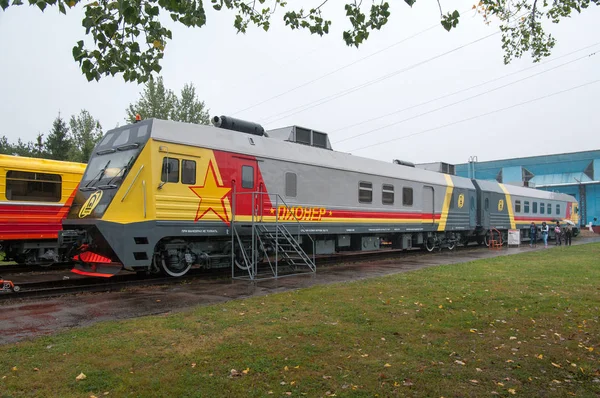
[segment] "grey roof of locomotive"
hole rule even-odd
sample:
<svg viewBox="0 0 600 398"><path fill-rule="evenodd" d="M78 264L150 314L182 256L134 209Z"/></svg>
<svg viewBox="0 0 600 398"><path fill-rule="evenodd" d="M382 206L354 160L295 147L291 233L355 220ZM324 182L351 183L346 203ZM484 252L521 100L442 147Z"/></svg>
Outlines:
<svg viewBox="0 0 600 398"><path fill-rule="evenodd" d="M358 157L347 153L339 152L286 141L271 137L258 136L215 127L154 119L151 131L151 137L157 140L245 154L257 157L312 165L383 177L397 178L429 184L448 185L443 174L362 157ZM474 189L473 185L469 179L452 176L455 186ZM253 146L250 141L254 142Z"/></svg>
<svg viewBox="0 0 600 398"><path fill-rule="evenodd" d="M273 159L288 162L293 162L383 177L396 178L428 184L447 185L445 176L441 173L352 155L348 153L334 151L286 141L279 138L253 135L207 125L201 125L157 119L153 119L151 133L151 137L157 140L224 151L241 153L267 159ZM568 195L509 185L505 185L511 194L543 199L568 200L573 199ZM470 179L456 176L451 176L455 187L473 189L475 188ZM496 181L477 180L482 189L494 192L503 192Z"/></svg>

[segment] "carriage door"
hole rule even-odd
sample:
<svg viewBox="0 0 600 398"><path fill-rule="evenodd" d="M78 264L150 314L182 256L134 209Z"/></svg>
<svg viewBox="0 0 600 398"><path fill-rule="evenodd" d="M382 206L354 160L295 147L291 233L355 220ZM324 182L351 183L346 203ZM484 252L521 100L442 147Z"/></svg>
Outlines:
<svg viewBox="0 0 600 398"><path fill-rule="evenodd" d="M482 195L483 200L482 207L483 205L482 213L483 217L482 218L482 225L485 229L489 229L491 224L490 225L491 203L491 193L489 192L483 192Z"/></svg>
<svg viewBox="0 0 600 398"><path fill-rule="evenodd" d="M257 182L258 168L258 162L253 159L240 156L234 156L236 167L232 184L235 192L235 215L236 219L241 216L249 221L251 216L255 216L254 221L261 221L263 207L260 194L255 194L262 191L262 185Z"/></svg>
<svg viewBox="0 0 600 398"><path fill-rule="evenodd" d="M476 196L474 191L469 191L469 219L470 225L473 229L476 225Z"/></svg>
<svg viewBox="0 0 600 398"><path fill-rule="evenodd" d="M423 211L422 209L423 214L430 217L426 217L431 220L431 224L434 224L435 220L434 196L434 191L433 187L429 186L424 186L423 189Z"/></svg>

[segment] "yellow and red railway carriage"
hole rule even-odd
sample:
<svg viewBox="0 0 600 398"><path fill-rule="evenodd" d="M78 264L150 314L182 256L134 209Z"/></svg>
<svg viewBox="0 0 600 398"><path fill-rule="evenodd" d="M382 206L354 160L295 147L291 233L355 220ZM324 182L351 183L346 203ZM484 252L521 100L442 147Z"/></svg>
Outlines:
<svg viewBox="0 0 600 398"><path fill-rule="evenodd" d="M62 226L62 221L66 216L86 166L80 163L6 155L0 155L0 240L5 256L4 260L30 264L47 264L61 260L58 251L58 233Z"/></svg>
<svg viewBox="0 0 600 398"><path fill-rule="evenodd" d="M524 188L518 190L493 181L479 181L398 164L359 157L332 149L326 134L298 127L266 131L257 124L217 116L212 126L151 119L110 130L95 148L69 213L63 224L62 240L72 239L77 265L73 271L81 274L108 277L123 269L134 271L161 271L172 276L182 276L194 265L210 267L231 265L233 257L239 257L234 244L237 236L242 247L250 241L256 219L267 229L283 224L290 235L298 232L309 234L316 240L316 254L327 254L343 250L377 250L383 239L399 250L420 246L430 251L440 247L454 248L458 242L485 242L491 228L505 234L515 227L520 213L514 210L511 195L522 200L539 200L552 205L554 218L558 204L561 219L569 218L575 202L573 197ZM526 226L519 222L519 228L526 230ZM265 240L274 238L265 233Z"/></svg>

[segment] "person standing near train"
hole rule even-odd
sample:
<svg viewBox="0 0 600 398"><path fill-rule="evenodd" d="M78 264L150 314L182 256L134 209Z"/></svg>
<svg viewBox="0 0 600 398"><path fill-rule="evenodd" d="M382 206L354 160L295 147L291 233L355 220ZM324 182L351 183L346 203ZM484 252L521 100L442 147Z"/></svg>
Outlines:
<svg viewBox="0 0 600 398"><path fill-rule="evenodd" d="M560 227L560 223L558 220L554 229L556 241L556 245L560 246L562 241L562 232Z"/></svg>
<svg viewBox="0 0 600 398"><path fill-rule="evenodd" d="M547 248L548 233L549 229L546 223L547 222L542 222L541 232L542 234L542 240L543 238L545 248Z"/></svg>
<svg viewBox="0 0 600 398"><path fill-rule="evenodd" d="M573 229L572 231L572 226L571 224L567 224L567 225L565 228L565 246L571 246L571 241L572 235Z"/></svg>
<svg viewBox="0 0 600 398"><path fill-rule="evenodd" d="M537 242L537 227L533 221L530 226L530 247L533 247Z"/></svg>

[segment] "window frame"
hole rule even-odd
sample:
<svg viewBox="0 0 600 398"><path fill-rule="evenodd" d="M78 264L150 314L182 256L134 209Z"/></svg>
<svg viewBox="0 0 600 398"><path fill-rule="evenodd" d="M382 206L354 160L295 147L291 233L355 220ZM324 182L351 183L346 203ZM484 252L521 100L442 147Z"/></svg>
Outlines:
<svg viewBox="0 0 600 398"><path fill-rule="evenodd" d="M539 202L536 201L532 202L532 214L538 214L538 203Z"/></svg>
<svg viewBox="0 0 600 398"><path fill-rule="evenodd" d="M182 159L181 168L181 182L182 184L191 185L195 185L196 183L196 169L196 161L192 160ZM186 168L186 164L188 163L192 163L193 165L193 181L189 182L187 181L191 181L185 178L183 177L188 177L186 172L185 174Z"/></svg>
<svg viewBox="0 0 600 398"><path fill-rule="evenodd" d="M538 214L545 214L545 203L541 202L540 203L540 209L539 207L540 213Z"/></svg>
<svg viewBox="0 0 600 398"><path fill-rule="evenodd" d="M520 213L521 211L521 200L515 200L515 211L516 213Z"/></svg>
<svg viewBox="0 0 600 398"><path fill-rule="evenodd" d="M373 185L371 182L365 181L359 181L358 188L358 199L359 203L368 203L366 204L372 203L373 199ZM369 192L369 200L361 200L361 192ZM362 186L362 184L369 185L367 186Z"/></svg>
<svg viewBox="0 0 600 398"><path fill-rule="evenodd" d="M288 197L297 197L297 174L292 172L286 172L284 176L284 180L285 188L284 186L285 196ZM291 185L287 183L289 182L288 176L291 177L293 176L293 195L290 194L290 190L288 189L292 186Z"/></svg>
<svg viewBox="0 0 600 398"><path fill-rule="evenodd" d="M414 191L412 187L408 187L404 186L403 188L402 186L402 205L406 207L412 207L414 203ZM409 202L407 199L408 197L410 200Z"/></svg>
<svg viewBox="0 0 600 398"><path fill-rule="evenodd" d="M161 170L161 182L170 183L178 183L180 180L180 159L172 157L166 156L165 156L162 163ZM170 161L174 161L177 162L177 170L176 175L177 179L175 181L169 180L171 174L174 174L174 172L168 170ZM165 172L165 166L167 166L167 172Z"/></svg>
<svg viewBox="0 0 600 398"><path fill-rule="evenodd" d="M395 189L394 185L390 184L382 184L382 204L385 205L393 205L395 201ZM386 202L386 193L387 195L388 200ZM391 194L391 201L389 201L389 198Z"/></svg>
<svg viewBox="0 0 600 398"><path fill-rule="evenodd" d="M560 204L556 204L556 215L560 215Z"/></svg>
<svg viewBox="0 0 600 398"><path fill-rule="evenodd" d="M62 185L62 175L55 173L44 173L21 170L7 170L5 178L5 196L7 200L19 202L40 202L55 203L61 201L63 188ZM43 193L45 192L43 188L48 186L49 183L54 188L49 192L53 195L48 197L42 196L34 196L31 187L32 185L41 187L36 191ZM14 188L20 189L24 186L26 190L26 195L16 195L24 198L17 199L13 199L14 193ZM25 175L14 177L10 175L13 173L22 173ZM28 176L33 176L33 178L25 178Z"/></svg>
<svg viewBox="0 0 600 398"><path fill-rule="evenodd" d="M524 212L525 214L529 214L530 212L530 201L524 201Z"/></svg>
<svg viewBox="0 0 600 398"><path fill-rule="evenodd" d="M242 188L247 189L254 189L255 183L255 178L254 167L249 165L242 165L241 172L241 180ZM248 179L245 179L245 172L243 171L250 169L251 171L251 185L246 184L249 182Z"/></svg>

